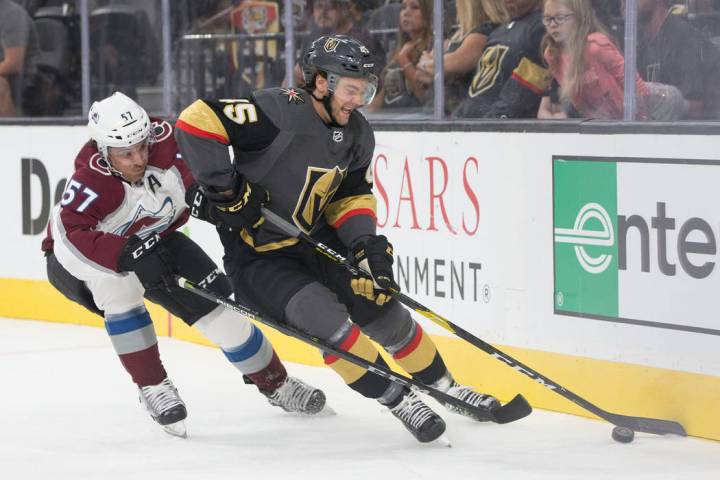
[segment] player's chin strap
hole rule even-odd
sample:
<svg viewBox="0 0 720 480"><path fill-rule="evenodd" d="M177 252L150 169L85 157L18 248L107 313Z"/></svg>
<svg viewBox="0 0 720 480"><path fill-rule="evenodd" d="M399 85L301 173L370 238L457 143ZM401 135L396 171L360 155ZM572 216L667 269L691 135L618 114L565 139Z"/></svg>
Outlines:
<svg viewBox="0 0 720 480"><path fill-rule="evenodd" d="M101 157L98 163L104 164L107 168L111 175L115 176L125 182L130 183L122 174L122 173L113 166L109 159L101 155Z"/></svg>
<svg viewBox="0 0 720 480"><path fill-rule="evenodd" d="M108 170L111 174L132 185L133 185L139 182L132 182L124 177L120 171L113 166L109 158L109 147L105 146L102 150L98 144L98 150L100 154L100 159L98 163L103 164ZM146 138L148 142L149 149L153 149L156 143L157 143L157 139L155 134L151 129ZM148 155L149 157L152 152L149 150Z"/></svg>
<svg viewBox="0 0 720 480"><path fill-rule="evenodd" d="M118 178L122 181L127 183L131 185L136 185L142 183L142 179L136 182L133 182L124 177L122 173L114 167L112 165L110 161L103 158L102 157L101 161L107 163L108 169L112 175Z"/></svg>
<svg viewBox="0 0 720 480"><path fill-rule="evenodd" d="M344 127L338 123L335 118L332 112L331 100L333 93L332 91L329 91L328 95L318 98L313 91L310 95L316 100L322 104L331 120L331 122L327 125L341 128Z"/></svg>

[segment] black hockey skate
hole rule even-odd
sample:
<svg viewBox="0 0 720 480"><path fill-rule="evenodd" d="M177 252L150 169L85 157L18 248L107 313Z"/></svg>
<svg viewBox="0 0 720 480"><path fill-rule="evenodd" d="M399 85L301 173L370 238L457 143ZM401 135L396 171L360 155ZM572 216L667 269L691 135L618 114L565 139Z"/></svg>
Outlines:
<svg viewBox="0 0 720 480"><path fill-rule="evenodd" d="M141 404L145 405L152 418L170 435L186 438L187 434L184 421L187 416L187 411L184 403L170 379L167 376L160 384L148 386L139 387L139 396Z"/></svg>
<svg viewBox="0 0 720 480"><path fill-rule="evenodd" d="M439 380L433 386L449 395L481 409L492 410L501 406L498 400L494 397L490 395L481 393L468 386L461 385L455 381L451 375L448 373ZM488 418L481 418L467 410L457 406L449 404L444 404L447 409L451 411L468 417L478 421L488 421Z"/></svg>
<svg viewBox="0 0 720 480"><path fill-rule="evenodd" d="M288 412L293 412L308 415L314 415L320 412L325 407L326 399L324 392L307 384L296 378L288 376L283 383L273 392L262 392L267 396L268 400L271 405L278 406Z"/></svg>
<svg viewBox="0 0 720 480"><path fill-rule="evenodd" d="M390 409L391 413L400 420L419 442L426 443L437 440L445 431L446 425L443 419L438 415L428 406L412 391L408 391L398 405Z"/></svg>

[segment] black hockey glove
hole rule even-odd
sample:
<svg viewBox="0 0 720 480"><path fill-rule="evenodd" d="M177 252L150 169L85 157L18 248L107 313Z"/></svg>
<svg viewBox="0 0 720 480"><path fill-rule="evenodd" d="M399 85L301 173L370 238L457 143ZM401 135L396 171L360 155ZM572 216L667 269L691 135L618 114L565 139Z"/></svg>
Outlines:
<svg viewBox="0 0 720 480"><path fill-rule="evenodd" d="M383 290L394 290L399 291L399 287L395 281L392 269L393 259L393 247L384 235L370 237L364 242L357 245L352 248L353 263L361 269L369 273L371 278L364 276L356 276L351 279L351 287L356 295L363 296L379 305L383 305L391 300L392 296Z"/></svg>
<svg viewBox="0 0 720 480"><path fill-rule="evenodd" d="M189 208L190 215L200 220L208 222L217 225L220 223L215 213L216 209L211 204L208 198L199 184L195 183L187 188L185 195L185 201Z"/></svg>
<svg viewBox="0 0 720 480"><path fill-rule="evenodd" d="M118 270L122 272L134 272L146 290L157 288L164 288L169 290L172 283L173 272L165 255L165 248L161 243L161 237L157 233L143 240L138 235L133 235L128 239L119 256L117 262Z"/></svg>
<svg viewBox="0 0 720 480"><path fill-rule="evenodd" d="M208 198L215 209L213 213L221 223L231 228L235 228L239 229L243 228L258 227L264 219L261 214L261 207L270 200L269 192L259 185L242 180L238 185L234 198L228 199L217 194Z"/></svg>

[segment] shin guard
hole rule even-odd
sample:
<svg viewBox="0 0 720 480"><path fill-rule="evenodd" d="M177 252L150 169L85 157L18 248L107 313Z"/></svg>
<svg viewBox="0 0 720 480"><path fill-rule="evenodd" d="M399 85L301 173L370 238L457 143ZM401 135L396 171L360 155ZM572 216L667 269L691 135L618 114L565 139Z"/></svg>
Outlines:
<svg viewBox="0 0 720 480"><path fill-rule="evenodd" d="M272 346L260 329L244 317L219 306L196 322L195 326L210 340L219 346L226 357L234 366L262 390L272 391L282 383L287 376L286 370L275 353Z"/></svg>
<svg viewBox="0 0 720 480"><path fill-rule="evenodd" d="M114 348L127 372L131 375L133 382L141 387L160 384L167 375L160 359L156 334L146 307L142 306L121 314L105 314L105 326Z"/></svg>
<svg viewBox="0 0 720 480"><path fill-rule="evenodd" d="M388 349L400 366L418 380L427 384L431 384L435 382L446 374L447 370L444 362L431 338L426 334L418 323L414 322L412 331L405 341L401 344Z"/></svg>
<svg viewBox="0 0 720 480"><path fill-rule="evenodd" d="M271 361L266 367L259 371L252 373L245 373L246 377L263 392L273 392L284 382L287 377L287 371L274 350L273 349Z"/></svg>
<svg viewBox="0 0 720 480"><path fill-rule="evenodd" d="M387 390L391 382L387 379L370 372L363 368L331 354L324 354L324 362L338 373L349 386L364 396L371 398L380 398ZM387 367L386 363L372 344L367 336L361 332L359 326L349 323L350 327L340 340L338 347L342 350L352 353L364 359Z"/></svg>

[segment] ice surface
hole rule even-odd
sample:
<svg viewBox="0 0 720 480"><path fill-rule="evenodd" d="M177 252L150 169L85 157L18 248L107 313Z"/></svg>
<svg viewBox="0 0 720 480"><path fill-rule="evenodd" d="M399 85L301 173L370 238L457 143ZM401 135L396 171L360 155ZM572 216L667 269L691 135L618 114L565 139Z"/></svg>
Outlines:
<svg viewBox="0 0 720 480"><path fill-rule="evenodd" d="M537 410L530 417L509 425L481 424L447 412L433 401L429 401L446 420L452 448L417 443L400 423L373 401L362 398L343 385L333 371L289 363L289 372L323 389L337 415L310 418L294 416L270 405L254 388L243 383L240 376L218 350L164 338L159 339L164 364L188 406L188 440L170 437L151 419L137 401L136 390L115 355L103 329L0 318L0 479L141 479L244 480L261 479L431 479L435 480L504 479L720 479L720 443L692 438L662 437L639 433L632 444L618 444L611 439L611 424Z"/></svg>

